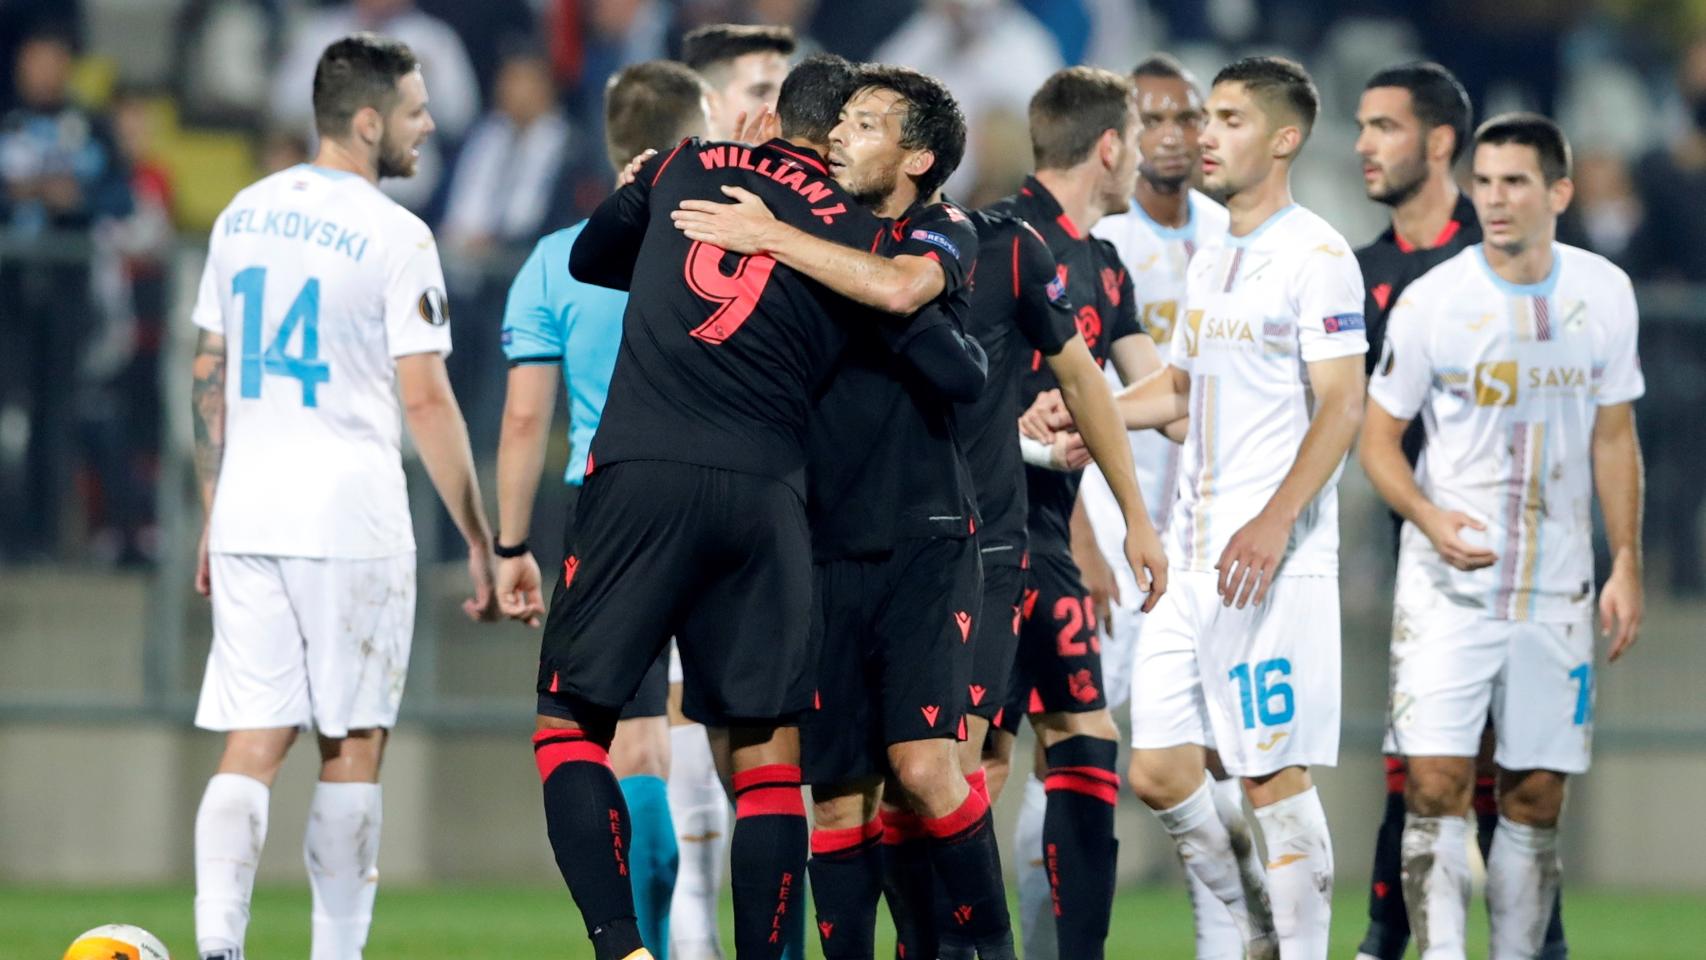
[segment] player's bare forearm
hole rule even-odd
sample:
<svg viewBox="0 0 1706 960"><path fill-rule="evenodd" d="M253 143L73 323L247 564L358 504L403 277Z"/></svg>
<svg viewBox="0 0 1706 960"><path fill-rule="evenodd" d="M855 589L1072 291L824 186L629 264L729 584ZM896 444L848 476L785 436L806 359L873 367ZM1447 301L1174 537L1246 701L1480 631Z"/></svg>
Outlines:
<svg viewBox="0 0 1706 960"><path fill-rule="evenodd" d="M1122 391L1115 399L1125 427L1132 430L1172 428L1173 424L1179 424L1181 443L1183 426L1188 424L1190 380L1188 374L1180 368L1169 365L1158 370Z"/></svg>
<svg viewBox="0 0 1706 960"><path fill-rule="evenodd" d="M196 351L192 364L192 413L194 440L194 460L204 511L211 513L214 494L221 467L225 442L225 412L226 348L224 336L203 330L199 333Z"/></svg>
<svg viewBox="0 0 1706 960"><path fill-rule="evenodd" d="M1061 351L1049 359L1050 368L1060 382L1061 398L1072 415L1078 432L1106 479L1130 526L1140 521L1147 524L1147 514L1135 477L1135 470L1125 424L1115 403L1112 391L1081 337L1073 337Z"/></svg>
<svg viewBox="0 0 1706 960"><path fill-rule="evenodd" d="M487 548L492 536L483 505L465 422L452 391L442 357L437 354L420 354L398 358L397 367L405 418L422 461L435 488L469 546Z"/></svg>
<svg viewBox="0 0 1706 960"><path fill-rule="evenodd" d="M1638 578L1642 567L1641 527L1644 501L1644 466L1631 403L1603 406L1597 412L1592 434L1594 482L1605 524L1608 543L1613 559L1613 569L1626 568Z"/></svg>
<svg viewBox="0 0 1706 960"><path fill-rule="evenodd" d="M498 540L507 545L521 544L529 537L531 515L546 457L547 440L552 420L559 369L556 364L524 364L510 368L497 457L497 475L499 522Z"/></svg>
<svg viewBox="0 0 1706 960"><path fill-rule="evenodd" d="M1354 442L1362 426L1365 410L1365 381L1363 356L1358 355L1313 362L1308 365L1310 383L1315 397L1315 411L1294 463L1265 509L1292 523L1329 481Z"/></svg>
<svg viewBox="0 0 1706 960"><path fill-rule="evenodd" d="M872 308L903 316L912 314L936 298L945 287L945 274L941 265L925 257L908 255L888 258L825 240L778 221L769 234L772 239L768 251L778 262L810 277L833 291Z"/></svg>
<svg viewBox="0 0 1706 960"><path fill-rule="evenodd" d="M1402 437L1411 421L1394 417L1376 402L1370 400L1367 405L1358 450L1360 463L1376 491L1392 510L1411 522L1423 527L1424 516L1434 507L1417 484L1414 472L1402 449Z"/></svg>

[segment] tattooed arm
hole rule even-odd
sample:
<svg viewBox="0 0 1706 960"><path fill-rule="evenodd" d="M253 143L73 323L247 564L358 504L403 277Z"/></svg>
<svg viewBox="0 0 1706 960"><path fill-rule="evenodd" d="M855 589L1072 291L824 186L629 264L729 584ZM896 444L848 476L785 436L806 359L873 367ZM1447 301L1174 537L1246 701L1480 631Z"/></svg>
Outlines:
<svg viewBox="0 0 1706 960"><path fill-rule="evenodd" d="M203 330L199 333L196 353L192 362L192 416L194 428L194 462L204 510L204 525L198 553L196 589L202 596L209 596L212 590L208 557L208 528L206 519L210 517L225 444L225 394L226 360L225 337Z"/></svg>

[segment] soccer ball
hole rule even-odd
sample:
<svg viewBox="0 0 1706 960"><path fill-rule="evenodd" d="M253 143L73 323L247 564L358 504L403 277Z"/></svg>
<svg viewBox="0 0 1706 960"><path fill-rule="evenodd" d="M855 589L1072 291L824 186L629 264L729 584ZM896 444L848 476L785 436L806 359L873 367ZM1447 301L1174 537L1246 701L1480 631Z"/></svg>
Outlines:
<svg viewBox="0 0 1706 960"><path fill-rule="evenodd" d="M107 924L84 932L72 943L62 960L170 960L167 950L157 938L139 927L123 924Z"/></svg>

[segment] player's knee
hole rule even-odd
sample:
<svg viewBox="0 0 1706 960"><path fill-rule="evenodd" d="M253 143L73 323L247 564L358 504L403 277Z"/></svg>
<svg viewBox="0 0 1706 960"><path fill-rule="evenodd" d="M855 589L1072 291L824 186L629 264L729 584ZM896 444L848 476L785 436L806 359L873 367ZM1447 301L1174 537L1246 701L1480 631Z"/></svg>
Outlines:
<svg viewBox="0 0 1706 960"><path fill-rule="evenodd" d="M1467 813L1471 802L1474 777L1474 764L1469 760L1442 762L1436 758L1421 759L1413 758L1409 762L1406 789L1406 806L1409 811L1421 816L1459 816Z"/></svg>
<svg viewBox="0 0 1706 960"><path fill-rule="evenodd" d="M388 732L378 728L349 731L345 737L319 737L318 744L321 760L321 780L331 782L377 782Z"/></svg>
<svg viewBox="0 0 1706 960"><path fill-rule="evenodd" d="M667 780L670 760L668 719L663 716L624 720L619 723L609 749L612 770L618 778L634 776L651 776Z"/></svg>
<svg viewBox="0 0 1706 960"><path fill-rule="evenodd" d="M1527 826L1547 828L1555 827L1559 821L1565 797L1565 775L1553 772L1536 770L1505 774L1501 779L1499 799L1500 812L1505 818Z"/></svg>
<svg viewBox="0 0 1706 960"><path fill-rule="evenodd" d="M283 728L276 730L256 730L234 731L228 734L219 765L219 772L241 774L270 785L276 777L296 736L295 728Z"/></svg>
<svg viewBox="0 0 1706 960"><path fill-rule="evenodd" d="M896 745L890 749L891 768L903 791L909 796L915 798L932 797L952 789L956 780L964 780L953 753L953 740L930 740Z"/></svg>
<svg viewBox="0 0 1706 960"><path fill-rule="evenodd" d="M1139 799L1152 809L1161 810L1172 808L1188 799L1203 784L1204 774L1201 769L1190 769L1152 751L1133 751L1127 773L1127 781Z"/></svg>

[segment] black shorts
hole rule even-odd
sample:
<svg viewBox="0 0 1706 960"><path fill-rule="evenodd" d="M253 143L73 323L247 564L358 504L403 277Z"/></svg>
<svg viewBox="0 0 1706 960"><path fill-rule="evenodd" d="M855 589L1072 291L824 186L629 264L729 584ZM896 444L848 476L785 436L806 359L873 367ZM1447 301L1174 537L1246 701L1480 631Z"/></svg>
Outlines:
<svg viewBox="0 0 1706 960"><path fill-rule="evenodd" d="M984 571L981 607L982 612L975 625L972 643L972 664L968 685L970 714L992 720L1007 703L1018 648L1023 595L1025 588L1026 569L1012 565L985 565Z"/></svg>
<svg viewBox="0 0 1706 960"><path fill-rule="evenodd" d="M1033 713L1084 713L1107 708L1100 661L1101 643L1096 627L1094 606L1070 557L1052 554L1032 555L1028 581L1021 605L1021 629L1014 678L997 726L1010 732L1016 731L1019 715Z"/></svg>
<svg viewBox="0 0 1706 960"><path fill-rule="evenodd" d="M675 636L684 671L683 713L692 720L714 726L794 723L812 703L810 543L803 502L783 481L757 475L667 461L627 461L600 467L583 485L576 518L578 550L565 560L544 631L537 688L568 710L583 704L614 711L632 700Z"/></svg>
<svg viewBox="0 0 1706 960"><path fill-rule="evenodd" d="M885 559L839 560L816 565L813 628L818 637L817 706L801 724L804 782L816 785L838 784L888 772L887 746L900 742L964 736L965 688L981 585L980 562L976 538L907 540Z"/></svg>

